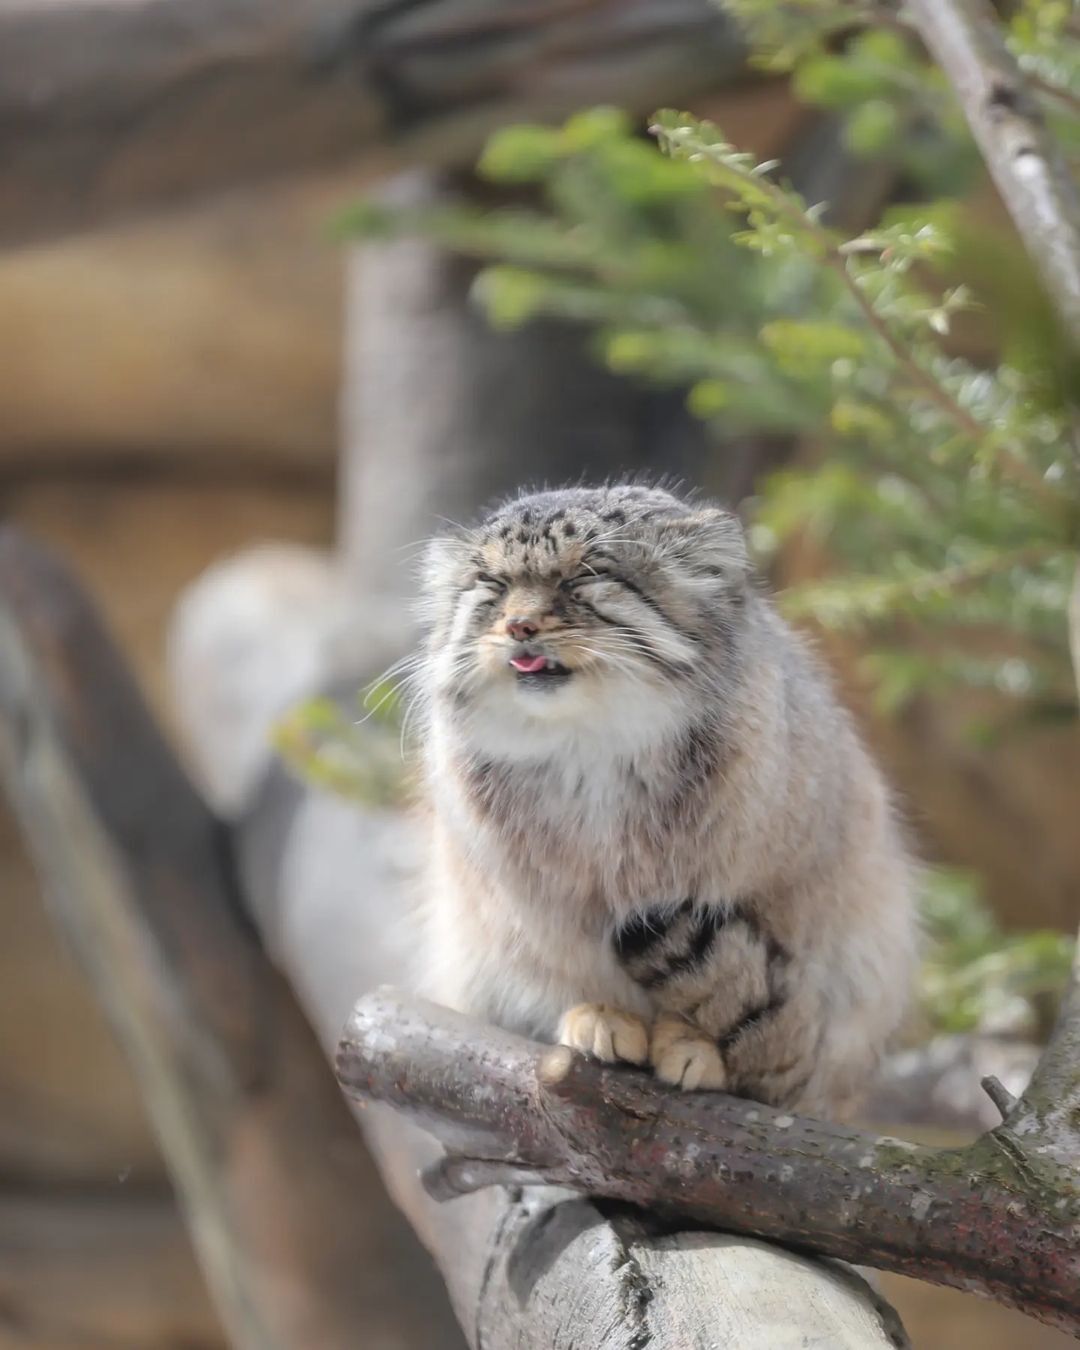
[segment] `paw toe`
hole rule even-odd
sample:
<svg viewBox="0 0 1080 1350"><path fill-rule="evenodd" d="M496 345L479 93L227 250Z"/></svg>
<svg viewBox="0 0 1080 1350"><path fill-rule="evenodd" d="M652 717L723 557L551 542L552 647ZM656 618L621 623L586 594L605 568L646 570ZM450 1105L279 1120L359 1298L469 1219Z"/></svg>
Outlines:
<svg viewBox="0 0 1080 1350"><path fill-rule="evenodd" d="M601 1004L583 1004L570 1009L561 1020L558 1033L559 1042L609 1063L621 1060L633 1063L644 1063L648 1055L648 1033L643 1023L637 1018Z"/></svg>
<svg viewBox="0 0 1080 1350"><path fill-rule="evenodd" d="M618 1059L635 1064L644 1064L648 1058L648 1032L644 1024L637 1018L624 1014L618 1014L613 1033L613 1048Z"/></svg>
<svg viewBox="0 0 1080 1350"><path fill-rule="evenodd" d="M650 1055L656 1075L661 1081L686 1090L720 1090L726 1086L727 1075L720 1051L714 1043L698 1034L686 1024L665 1019L654 1032Z"/></svg>

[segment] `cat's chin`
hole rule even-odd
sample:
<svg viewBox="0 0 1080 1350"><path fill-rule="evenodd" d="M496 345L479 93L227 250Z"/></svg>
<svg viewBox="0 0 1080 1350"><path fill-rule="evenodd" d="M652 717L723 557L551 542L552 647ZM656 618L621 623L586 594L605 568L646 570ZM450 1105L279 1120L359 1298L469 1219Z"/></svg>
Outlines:
<svg viewBox="0 0 1080 1350"><path fill-rule="evenodd" d="M503 759L545 758L576 748L599 754L631 755L652 747L678 732L686 719L686 707L662 685L650 686L639 680L628 680L580 669L551 684L537 689L517 678L491 680L475 690L466 705L459 704L448 715L448 723L473 751Z"/></svg>
<svg viewBox="0 0 1080 1350"><path fill-rule="evenodd" d="M546 697L557 691L564 690L572 680L576 678L575 672L566 666L554 660L548 659L540 664L524 668L512 665L513 673L512 677L514 689L530 694L535 694Z"/></svg>

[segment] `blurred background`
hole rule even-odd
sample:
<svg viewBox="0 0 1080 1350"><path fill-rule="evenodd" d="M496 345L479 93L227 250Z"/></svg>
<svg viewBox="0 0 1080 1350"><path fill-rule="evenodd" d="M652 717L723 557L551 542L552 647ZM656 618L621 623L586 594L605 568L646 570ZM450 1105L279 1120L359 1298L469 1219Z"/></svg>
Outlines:
<svg viewBox="0 0 1080 1350"><path fill-rule="evenodd" d="M901 61L855 46L847 29L822 27L789 59L754 68L730 19L708 5L470 5L269 7L247 34L186 0L124 6L55 0L49 20L31 4L0 5L0 204L11 207L0 240L0 496L5 516L61 551L97 598L163 724L178 728L166 670L166 637L177 600L212 565L267 541L338 553L358 614L333 679L367 676L407 645L408 544L522 481L648 470L671 473L744 509L764 565L781 588L857 573L881 550L897 560L889 584L972 564L954 540L1026 548L1025 509L977 528L957 509L926 513L917 548L881 503L965 478L971 465L937 458L937 484L910 477L838 424L822 363L861 357L812 352L807 365L750 340L770 315L814 324L835 300L796 277L760 280L759 252L731 255L731 217L678 180L643 188L655 150L643 120L661 102L691 107L757 161L779 158L798 189L849 237L870 228L896 203L964 204L952 219L968 263L946 279L983 290L948 329L946 359L994 374L1022 329L1021 375L1036 382L1044 311L1013 298L1030 290L1030 272L953 110L934 120L926 91L947 96L912 44ZM1063 574L1026 557L998 570L998 593L971 587L868 609L857 590L806 590L800 617L815 626L938 874L930 929L938 937L919 1034L974 1031L1029 1042L1045 1032L1080 911L1080 733L1064 665ZM51 928L16 828L5 812L0 819L0 1339L2 1350L210 1350L225 1343L193 1258L135 1083L70 955ZM918 1346L1053 1347L1067 1340L1026 1319L957 1294L892 1278L884 1282ZM886 486L872 501L814 476L858 458L861 481ZM967 367L951 366L957 397L993 422L995 391L963 392ZM1053 420L1071 372L1056 372L1038 414ZM601 103L627 110L568 123L563 119ZM824 505L786 524L790 499ZM389 1320L379 1344L413 1345ZM474 170L490 134L518 127L493 146Z"/></svg>

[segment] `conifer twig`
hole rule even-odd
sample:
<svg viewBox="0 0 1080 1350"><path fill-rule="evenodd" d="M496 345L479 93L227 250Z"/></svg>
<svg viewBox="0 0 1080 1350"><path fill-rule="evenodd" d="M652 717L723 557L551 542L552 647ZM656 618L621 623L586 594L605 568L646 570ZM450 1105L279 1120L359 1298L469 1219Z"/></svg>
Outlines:
<svg viewBox="0 0 1080 1350"><path fill-rule="evenodd" d="M693 153L715 158L728 171L751 183L757 192L766 194L773 210L815 244L821 262L839 278L869 327L887 347L898 369L928 401L934 404L953 424L962 435L976 444L984 443L993 430L966 409L916 357L909 345L877 309L848 266L848 255L853 252L852 241L842 243L780 185L765 177L763 165L755 173L727 158L720 162L716 148L703 145ZM1010 445L998 444L993 451L1003 473L1042 503L1056 518L1061 510L1061 495ZM658 123L652 130L674 144L686 147L686 140Z"/></svg>

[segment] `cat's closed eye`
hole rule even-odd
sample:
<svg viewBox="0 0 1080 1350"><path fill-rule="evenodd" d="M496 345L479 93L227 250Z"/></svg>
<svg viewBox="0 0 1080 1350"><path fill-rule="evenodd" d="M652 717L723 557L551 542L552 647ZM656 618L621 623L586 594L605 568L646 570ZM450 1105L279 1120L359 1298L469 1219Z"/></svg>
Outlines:
<svg viewBox="0 0 1080 1350"><path fill-rule="evenodd" d="M573 592L590 583L604 579L604 574L592 570L587 572L582 572L570 577L562 579L559 584L559 589L566 592Z"/></svg>
<svg viewBox="0 0 1080 1350"><path fill-rule="evenodd" d="M506 583L503 581L485 572L477 572L474 577L474 585L478 584L493 588L501 593L506 590Z"/></svg>

